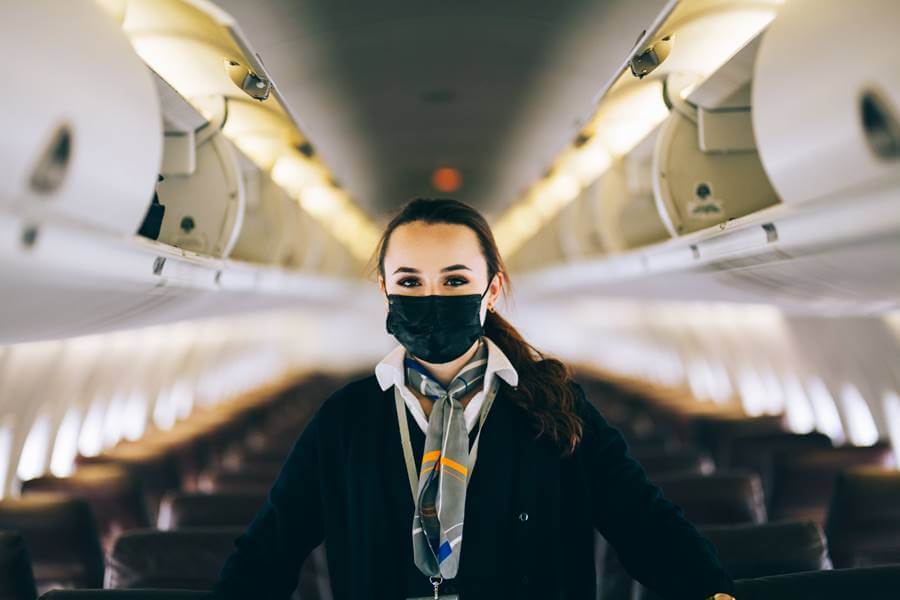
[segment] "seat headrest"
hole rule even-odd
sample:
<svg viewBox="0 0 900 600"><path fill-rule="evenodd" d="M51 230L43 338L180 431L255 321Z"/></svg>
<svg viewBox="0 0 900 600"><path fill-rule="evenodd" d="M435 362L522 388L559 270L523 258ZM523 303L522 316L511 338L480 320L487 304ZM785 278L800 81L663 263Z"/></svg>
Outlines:
<svg viewBox="0 0 900 600"><path fill-rule="evenodd" d="M714 464L711 458L707 453L694 449L688 449L668 450L664 449L648 450L642 449L633 451L632 454L650 476L681 475L700 475L711 474L714 470Z"/></svg>
<svg viewBox="0 0 900 600"><path fill-rule="evenodd" d="M799 598L808 598L818 600L844 600L862 598L881 598L890 597L891 592L900 589L900 565L854 569L840 569L798 573L751 579L736 580L736 597L742 600L795 600Z"/></svg>
<svg viewBox="0 0 900 600"><path fill-rule="evenodd" d="M45 533L52 537L53 544L64 544L74 539L80 539L88 531L95 531L94 516L89 504L83 499L73 498L61 493L51 492L41 492L15 498L10 498L0 501L0 529L20 531L27 540L30 534Z"/></svg>
<svg viewBox="0 0 900 600"><path fill-rule="evenodd" d="M701 527L700 531L716 548L721 563L734 579L768 576L795 572L827 569L831 568L825 536L820 526L812 521L783 521L767 523Z"/></svg>
<svg viewBox="0 0 900 600"><path fill-rule="evenodd" d="M764 523L767 517L761 483L758 475L741 471L716 472L711 475L681 475L661 476L653 479L661 488L667 498L682 508L687 518L695 524L702 525L750 523Z"/></svg>
<svg viewBox="0 0 900 600"><path fill-rule="evenodd" d="M245 531L246 527L196 527L172 531L162 531L155 529L139 529L126 531L118 536L107 559L104 587L117 589L156 588L210 590L217 579L221 567L233 549L235 539Z"/></svg>
<svg viewBox="0 0 900 600"><path fill-rule="evenodd" d="M130 493L137 489L138 483L126 469L119 465L111 464L92 463L78 466L75 472L71 475L63 477L47 475L27 480L22 483L22 489L23 493L34 491L64 491L89 497L99 493L107 494L118 493Z"/></svg>
<svg viewBox="0 0 900 600"><path fill-rule="evenodd" d="M157 525L160 529L167 530L201 526L247 526L266 501L267 495L261 489L256 491L240 491L213 493L198 493L175 491L168 492L161 501Z"/></svg>

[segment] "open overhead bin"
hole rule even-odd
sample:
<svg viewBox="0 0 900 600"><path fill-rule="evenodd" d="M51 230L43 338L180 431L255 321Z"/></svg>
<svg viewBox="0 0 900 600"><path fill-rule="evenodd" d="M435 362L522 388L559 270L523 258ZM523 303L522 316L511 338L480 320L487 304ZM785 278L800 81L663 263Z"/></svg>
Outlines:
<svg viewBox="0 0 900 600"><path fill-rule="evenodd" d="M358 276L374 230L363 213L336 187L253 51L230 18L211 3L198 0L70 0L36 0L0 7L1 18L16 25L0 41L9 56L18 56L17 89L0 110L0 127L11 134L0 138L4 175L0 183L0 344L68 337L167 322L286 307L328 310L361 301ZM279 161L282 181L303 184L292 188L273 181L271 172ZM297 177L299 171L315 175L314 181Z"/></svg>
<svg viewBox="0 0 900 600"><path fill-rule="evenodd" d="M665 100L672 109L658 131L653 157L652 182L657 206L666 229L674 236L701 230L749 214L778 203L779 199L771 184L760 160L752 130L750 93L752 69L759 43L759 35L694 90L693 76L680 73L669 74L666 79Z"/></svg>
<svg viewBox="0 0 900 600"><path fill-rule="evenodd" d="M32 1L5 3L0 10L3 20L16 26L6 27L0 43L4 56L15 57L15 91L7 90L0 112L0 162L4 176L0 177L0 211L22 216L25 229L17 237L26 245L38 238L43 223L53 221L127 237L137 231L148 209L157 180L162 151L160 105L151 74L133 50L128 39L96 3L83 1L57 2Z"/></svg>
<svg viewBox="0 0 900 600"><path fill-rule="evenodd" d="M838 0L790 0L764 35L754 64L752 97L754 133L762 162L772 182L785 203L798 204L843 193L851 193L898 181L900 177L900 50L896 30L900 17L900 3L890 0L867 0L855 3Z"/></svg>

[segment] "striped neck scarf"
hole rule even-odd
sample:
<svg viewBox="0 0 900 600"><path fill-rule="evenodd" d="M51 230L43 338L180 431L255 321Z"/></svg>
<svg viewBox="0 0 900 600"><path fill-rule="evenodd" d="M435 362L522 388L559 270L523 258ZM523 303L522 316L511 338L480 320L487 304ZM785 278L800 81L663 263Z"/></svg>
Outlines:
<svg viewBox="0 0 900 600"><path fill-rule="evenodd" d="M446 389L421 364L407 355L404 359L405 371L408 385L434 401L429 418L419 478L419 483L412 532L413 538L414 560L418 568L426 575L453 578L457 573L461 548L469 457L469 446L463 406L459 400L482 383L487 367L487 344L481 338L479 347L471 359L465 363Z"/></svg>

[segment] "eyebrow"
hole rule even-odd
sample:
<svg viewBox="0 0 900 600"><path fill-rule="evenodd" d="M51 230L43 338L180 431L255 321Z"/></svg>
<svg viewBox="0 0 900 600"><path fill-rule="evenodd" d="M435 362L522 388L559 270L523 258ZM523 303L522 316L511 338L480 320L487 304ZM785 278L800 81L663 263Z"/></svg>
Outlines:
<svg viewBox="0 0 900 600"><path fill-rule="evenodd" d="M453 264L455 265L450 265L441 269L441 272L445 272L461 270L467 270L472 271L466 265L462 264ZM410 267L398 267L392 274L403 273L420 273L420 270Z"/></svg>

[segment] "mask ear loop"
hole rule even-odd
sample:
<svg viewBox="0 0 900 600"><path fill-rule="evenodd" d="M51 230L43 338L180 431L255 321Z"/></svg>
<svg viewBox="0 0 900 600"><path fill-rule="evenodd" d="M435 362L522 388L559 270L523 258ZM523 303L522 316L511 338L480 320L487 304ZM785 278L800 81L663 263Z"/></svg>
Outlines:
<svg viewBox="0 0 900 600"><path fill-rule="evenodd" d="M483 300L485 295L487 294L490 289L490 280L485 290L481 295L481 300ZM487 310L490 312L494 312L493 306L488 306Z"/></svg>

